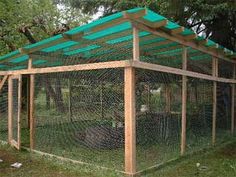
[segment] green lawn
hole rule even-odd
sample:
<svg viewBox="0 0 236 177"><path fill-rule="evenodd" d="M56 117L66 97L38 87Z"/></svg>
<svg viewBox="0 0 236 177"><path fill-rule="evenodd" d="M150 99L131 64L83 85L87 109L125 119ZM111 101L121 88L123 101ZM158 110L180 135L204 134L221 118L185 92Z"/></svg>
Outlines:
<svg viewBox="0 0 236 177"><path fill-rule="evenodd" d="M97 177L104 176L111 177L122 176L122 174L116 173L112 171L104 170L96 168L89 167L81 165L77 165L69 163L59 161L55 159L48 159L48 157L44 157L24 151L19 152L11 148L6 145L0 145L0 158L4 160L4 162L0 163L0 177L10 177L14 176L21 177L49 177L53 176L58 177L64 177L68 176L73 177L79 177L88 176ZM142 176L157 177L232 177L236 176L236 141L226 144L222 146L214 148L189 156L187 156L164 166L151 173ZM20 162L24 165L19 169L14 169L9 166L15 162ZM197 163L201 163L199 167L196 166Z"/></svg>

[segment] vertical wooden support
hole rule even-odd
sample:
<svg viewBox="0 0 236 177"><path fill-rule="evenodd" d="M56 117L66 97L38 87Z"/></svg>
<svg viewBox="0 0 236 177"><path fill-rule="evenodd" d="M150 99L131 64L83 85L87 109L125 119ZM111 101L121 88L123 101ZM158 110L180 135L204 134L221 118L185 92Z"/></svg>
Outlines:
<svg viewBox="0 0 236 177"><path fill-rule="evenodd" d="M34 141L35 131L35 127L34 110L34 80L35 78L33 74L31 74L30 77L29 96L29 111L30 127L30 149L34 149ZM32 60L30 57L28 65L29 70L31 67L32 69Z"/></svg>
<svg viewBox="0 0 236 177"><path fill-rule="evenodd" d="M136 170L136 123L135 116L136 118L135 101L135 69L131 67L127 67L129 68L125 68L125 73L124 71L125 76L124 81L124 91L125 111L125 172L130 175L131 175L135 174Z"/></svg>
<svg viewBox="0 0 236 177"><path fill-rule="evenodd" d="M181 132L181 155L184 155L186 148L186 112L187 96L187 78L186 76L182 76L182 111ZM187 70L187 48L185 47L183 47L182 64L182 68L183 70Z"/></svg>
<svg viewBox="0 0 236 177"><path fill-rule="evenodd" d="M217 82L215 81L213 81L213 107L212 124L212 144L215 145L216 139L216 122L217 106ZM218 59L213 57L212 60L212 76L218 77Z"/></svg>
<svg viewBox="0 0 236 177"><path fill-rule="evenodd" d="M137 27L133 27L133 60L138 61L141 59L139 58L140 56L139 40L139 29L138 31Z"/></svg>
<svg viewBox="0 0 236 177"><path fill-rule="evenodd" d="M100 104L101 114L101 118L104 118L104 114L103 103L103 83L101 83L100 94Z"/></svg>
<svg viewBox="0 0 236 177"><path fill-rule="evenodd" d="M71 122L73 121L72 116L72 112L71 108L72 110L71 105L71 82L69 77L68 82L68 93L69 91L68 98L68 104L69 118Z"/></svg>
<svg viewBox="0 0 236 177"><path fill-rule="evenodd" d="M235 84L232 84L232 88L231 99L232 99L231 106L231 134L234 135L235 123ZM234 63L233 72L233 79L235 79L235 74L236 66Z"/></svg>
<svg viewBox="0 0 236 177"><path fill-rule="evenodd" d="M124 103L125 119L125 171L128 175L133 176L136 172L136 109L135 88L135 68L132 67L128 67L124 69L124 99L125 105ZM139 30L135 27L133 25L133 60L139 61L140 52L139 45Z"/></svg>
<svg viewBox="0 0 236 177"><path fill-rule="evenodd" d="M21 114L22 98L22 77L20 74L18 82L18 106L17 111L18 109L17 118L17 149L20 149L21 145Z"/></svg>
<svg viewBox="0 0 236 177"><path fill-rule="evenodd" d="M8 80L8 143L11 144L12 136L13 136L12 133L12 121L13 113L12 115L13 107L13 99L12 95L13 89L13 83L11 77L11 75Z"/></svg>

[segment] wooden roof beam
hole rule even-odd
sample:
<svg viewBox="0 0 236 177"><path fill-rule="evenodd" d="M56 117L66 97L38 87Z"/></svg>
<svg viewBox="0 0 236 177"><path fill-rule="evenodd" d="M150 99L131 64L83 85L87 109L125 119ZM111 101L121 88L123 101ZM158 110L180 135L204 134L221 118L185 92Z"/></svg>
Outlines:
<svg viewBox="0 0 236 177"><path fill-rule="evenodd" d="M135 24L140 30L144 30L156 35L170 40L186 46L188 46L195 49L211 55L215 57L230 61L233 63L236 63L236 61L233 61L229 58L224 55L220 54L217 52L210 51L209 48L205 46L199 45L193 41L186 41L176 36L171 35L168 33L162 30L156 30L144 24L139 23L135 22L137 23L134 22L134 26Z"/></svg>

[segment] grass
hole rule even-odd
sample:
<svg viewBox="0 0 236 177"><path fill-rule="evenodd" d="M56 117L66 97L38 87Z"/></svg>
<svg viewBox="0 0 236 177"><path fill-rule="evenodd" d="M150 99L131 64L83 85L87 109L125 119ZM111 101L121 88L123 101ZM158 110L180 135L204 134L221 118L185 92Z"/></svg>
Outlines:
<svg viewBox="0 0 236 177"><path fill-rule="evenodd" d="M122 174L107 170L103 170L98 168L93 168L81 165L77 165L67 162L63 162L53 159L24 151L19 152L13 149L6 145L2 146L1 144L0 149L0 158L4 160L4 162L0 164L0 177L10 177L14 176L21 177L49 177L53 176L60 177L83 177L87 176L96 177L103 177L101 176L114 177L123 176ZM193 155L184 157L176 161L170 163L155 171L151 173L142 175L142 176L153 177L221 177L231 177L236 176L236 141L229 143L219 147L209 149ZM9 166L15 162L20 162L24 165L18 169L14 169ZM197 163L201 163L199 167L196 166Z"/></svg>
<svg viewBox="0 0 236 177"><path fill-rule="evenodd" d="M82 144L77 140L76 135L79 131L84 130L88 127L95 126L102 123L100 121L88 121L67 122L63 122L55 124L55 120L51 122L53 123L42 126L36 127L36 145L35 149L44 152L49 153L68 158L101 166L123 171L124 169L124 148L101 150L87 147ZM137 144L137 170L143 170L151 166L159 164L170 160L171 159L179 157L180 148L179 142L180 142L179 138L175 139L171 139L167 141L163 139L159 144L155 139L152 143L144 143L144 145ZM189 133L188 134L187 143L187 153L190 154L203 148L210 147L211 138L205 135L200 137L197 133L196 136L192 136L195 134ZM22 129L22 145L28 147L29 145L29 133L28 129ZM4 132L0 132L0 137L7 136L6 131ZM223 132L220 134L230 134L227 132ZM223 135L220 139L226 139Z"/></svg>

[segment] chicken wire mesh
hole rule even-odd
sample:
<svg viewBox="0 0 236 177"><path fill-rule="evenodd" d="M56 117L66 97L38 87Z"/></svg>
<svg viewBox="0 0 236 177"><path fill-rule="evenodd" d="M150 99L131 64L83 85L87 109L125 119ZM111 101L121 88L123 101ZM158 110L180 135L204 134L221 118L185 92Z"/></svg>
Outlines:
<svg viewBox="0 0 236 177"><path fill-rule="evenodd" d="M216 142L219 143L220 143L227 140L231 137L230 131L231 127L231 107L232 101L231 94L232 96L231 89L232 91L231 86L230 84L222 83L217 83L217 105L216 124Z"/></svg>
<svg viewBox="0 0 236 177"><path fill-rule="evenodd" d="M12 103L9 104L12 104L12 139L16 141L17 143L18 141L18 117L19 111L18 106L19 102L18 97L19 91L18 93L19 88L18 90L19 84L19 80L17 79L12 79Z"/></svg>
<svg viewBox="0 0 236 177"><path fill-rule="evenodd" d="M200 79L188 77L187 86L187 114L186 137L186 146L187 153L191 153L198 150L209 147L211 144L212 133L213 101L213 82L211 81Z"/></svg>
<svg viewBox="0 0 236 177"><path fill-rule="evenodd" d="M3 141L7 141L8 129L8 86L7 81L3 86L1 91L0 92L0 140Z"/></svg>
<svg viewBox="0 0 236 177"><path fill-rule="evenodd" d="M35 149L38 150L91 164L110 168L118 170L123 170L124 162L124 92L123 69L104 69L102 70L79 71L73 72L68 72L52 74L38 74L35 78L35 117L36 121L35 142Z"/></svg>
<svg viewBox="0 0 236 177"><path fill-rule="evenodd" d="M181 117L181 77L176 75L152 71L139 69L136 72L136 113L137 155L137 166L138 170L143 170L147 168L167 161L178 157L180 150L180 139Z"/></svg>

